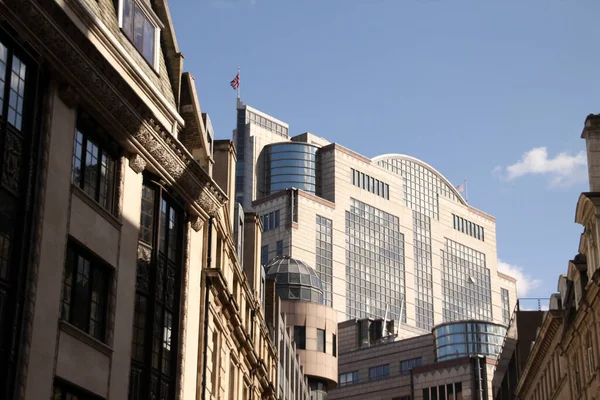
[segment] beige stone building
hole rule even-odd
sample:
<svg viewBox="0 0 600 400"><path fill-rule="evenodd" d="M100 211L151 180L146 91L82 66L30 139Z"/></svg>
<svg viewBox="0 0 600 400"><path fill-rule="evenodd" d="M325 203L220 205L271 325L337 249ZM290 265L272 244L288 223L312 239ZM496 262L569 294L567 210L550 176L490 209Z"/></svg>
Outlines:
<svg viewBox="0 0 600 400"><path fill-rule="evenodd" d="M231 141L215 141L209 116L202 113L192 76L183 72L183 62L165 0L1 0L0 5L0 398L7 399L276 399L279 336L272 326L266 326L263 304L264 286L259 262L262 226L258 215L246 213L234 202L236 154ZM305 377L296 373L296 381L304 382L299 398L307 399L310 394ZM289 334L283 340L285 346L292 346ZM288 364L301 373L299 362Z"/></svg>
<svg viewBox="0 0 600 400"><path fill-rule="evenodd" d="M600 115L589 115L585 121L582 137L586 142L588 170L590 191L581 194L578 200L575 215L575 221L584 227L580 240L577 254L568 264L567 273L558 278L558 293L554 294L550 309L544 319L520 378L516 393L519 399L539 399L565 398L596 400L600 391L600 254L598 248L600 237L599 229L600 199Z"/></svg>
<svg viewBox="0 0 600 400"><path fill-rule="evenodd" d="M429 164L406 155L390 154L369 159L338 144L308 133L291 137L287 124L238 101L237 125L233 136L239 154L235 193L237 201L261 215L264 228L261 256L263 265L275 257L288 255L314 266L324 285L324 303L337 310L339 321L356 318L381 318L386 317L416 329L415 334L427 334L435 324L462 319L481 319L506 324L516 303L515 280L497 271L495 218L469 205L453 185Z"/></svg>

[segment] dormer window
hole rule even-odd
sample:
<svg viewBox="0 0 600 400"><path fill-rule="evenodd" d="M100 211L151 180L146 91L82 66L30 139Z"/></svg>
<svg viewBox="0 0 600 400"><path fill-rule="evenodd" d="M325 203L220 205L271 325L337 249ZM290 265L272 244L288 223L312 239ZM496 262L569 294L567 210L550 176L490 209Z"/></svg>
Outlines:
<svg viewBox="0 0 600 400"><path fill-rule="evenodd" d="M162 28L162 24L148 3L144 0L119 0L119 24L125 35L129 38L136 48L153 68L158 73L158 62L160 30Z"/></svg>

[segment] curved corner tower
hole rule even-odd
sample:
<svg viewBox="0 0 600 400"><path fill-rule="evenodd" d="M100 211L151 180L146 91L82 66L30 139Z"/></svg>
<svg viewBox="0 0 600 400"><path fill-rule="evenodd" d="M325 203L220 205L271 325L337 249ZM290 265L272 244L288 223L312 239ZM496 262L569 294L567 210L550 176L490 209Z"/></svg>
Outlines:
<svg viewBox="0 0 600 400"><path fill-rule="evenodd" d="M328 390L336 386L338 378L337 345L337 313L333 308L323 305L323 286L315 271L304 262L286 256L275 258L266 265L266 279L275 281L277 295L281 301L281 312L286 314L287 326L292 334L296 347L297 353L304 368L304 372L308 379L312 394L311 398L315 400L326 399Z"/></svg>

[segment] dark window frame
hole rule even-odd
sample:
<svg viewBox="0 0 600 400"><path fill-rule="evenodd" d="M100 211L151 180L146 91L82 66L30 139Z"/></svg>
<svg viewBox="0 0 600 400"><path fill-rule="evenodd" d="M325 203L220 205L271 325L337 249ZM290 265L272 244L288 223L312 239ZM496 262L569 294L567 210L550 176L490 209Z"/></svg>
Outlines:
<svg viewBox="0 0 600 400"><path fill-rule="evenodd" d="M109 309L109 297L111 282L113 275L113 269L110 265L72 238L70 238L67 247L67 256L65 262L64 273L62 283L61 312L60 316L62 320L74 326L89 335L102 342L106 341L107 322ZM88 293L84 293L87 302L84 306L85 318L81 321L75 320L78 316L74 309L81 306L81 298L78 298L77 282L82 274L80 260L82 259L89 262ZM100 299L103 302L99 304L102 309L100 319L96 321L92 316L94 287L99 278L101 282L100 292L101 290ZM72 269L71 282L67 282L67 270ZM93 325L92 321L99 325L98 330L90 331ZM69 292L67 300L67 287Z"/></svg>
<svg viewBox="0 0 600 400"><path fill-rule="evenodd" d="M72 164L71 183L79 188L103 208L113 215L117 215L117 185L120 168L120 151L118 146L115 141L111 139L108 133L101 128L97 121L84 111L80 109L78 113L74 141ZM88 144L90 143L97 148L97 153L99 157L96 161L95 181L92 189L95 194L89 193L86 183L86 175L88 151ZM103 200L101 193L103 161L103 156L107 157L106 193ZM78 141L80 134L82 138L81 147L81 153L77 155ZM79 174L80 175L76 176L76 160L80 161Z"/></svg>
<svg viewBox="0 0 600 400"><path fill-rule="evenodd" d="M145 172L143 187L152 192L153 203L150 234L150 244L140 237L138 246L146 249L150 254L150 261L138 259L134 316L134 330L132 334L132 346L129 400L147 399L155 395L158 399L160 391L166 400L176 399L177 373L181 310L180 306L182 278L184 271L185 231L185 207L178 197L158 183L158 179ZM170 216L175 216L173 221Z"/></svg>
<svg viewBox="0 0 600 400"><path fill-rule="evenodd" d="M304 326L294 326L294 335L293 339L296 345L296 349L299 350L305 350L306 348L306 327Z"/></svg>
<svg viewBox="0 0 600 400"><path fill-rule="evenodd" d="M334 333L332 333L332 355L337 358L337 335Z"/></svg>
<svg viewBox="0 0 600 400"><path fill-rule="evenodd" d="M55 378L53 386L53 395L52 400L70 400L76 398L79 400L104 400L104 398L94 394L71 383L65 380L59 378Z"/></svg>
<svg viewBox="0 0 600 400"><path fill-rule="evenodd" d="M327 348L326 343L326 330L317 328L317 351L319 352L326 353Z"/></svg>

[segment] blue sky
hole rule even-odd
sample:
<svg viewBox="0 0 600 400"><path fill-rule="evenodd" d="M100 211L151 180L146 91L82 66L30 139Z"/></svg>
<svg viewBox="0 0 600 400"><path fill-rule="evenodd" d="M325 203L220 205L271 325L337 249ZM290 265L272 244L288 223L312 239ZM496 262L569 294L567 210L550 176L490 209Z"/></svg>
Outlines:
<svg viewBox="0 0 600 400"><path fill-rule="evenodd" d="M228 84L241 65L241 92L243 101L288 123L292 134L310 131L370 157L391 152L410 154L431 164L456 185L468 178L469 203L497 217L498 258L522 278L521 295L544 298L556 290L558 274L566 272L568 260L576 254L582 228L573 222L578 193L588 190L581 132L586 115L600 111L600 53L598 49L600 4L597 0L388 0L169 0L180 50L185 54L185 69L195 76L202 109L210 114L218 138L230 138L235 121L235 93Z"/></svg>

